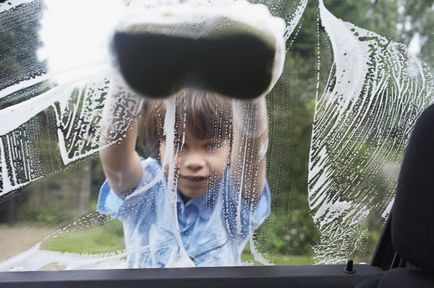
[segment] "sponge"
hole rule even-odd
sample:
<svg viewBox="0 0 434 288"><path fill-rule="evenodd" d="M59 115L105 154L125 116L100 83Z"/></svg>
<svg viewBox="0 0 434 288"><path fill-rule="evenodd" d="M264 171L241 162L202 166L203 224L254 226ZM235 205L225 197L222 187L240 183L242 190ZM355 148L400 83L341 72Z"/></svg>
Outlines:
<svg viewBox="0 0 434 288"><path fill-rule="evenodd" d="M113 37L112 50L117 67L128 86L138 94L150 98L164 98L174 94L185 87L190 87L208 90L233 98L248 99L259 97L270 91L282 72L285 53L285 44L283 36L285 27L284 21L280 18L272 16L264 5L239 1L230 5L197 7L186 4L172 5L149 9L137 8L126 13L119 23Z"/></svg>

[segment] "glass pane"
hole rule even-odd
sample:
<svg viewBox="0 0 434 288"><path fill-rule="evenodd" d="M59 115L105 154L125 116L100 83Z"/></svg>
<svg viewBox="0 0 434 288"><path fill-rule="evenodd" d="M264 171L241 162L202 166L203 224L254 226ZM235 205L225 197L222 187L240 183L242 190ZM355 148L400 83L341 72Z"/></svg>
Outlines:
<svg viewBox="0 0 434 288"><path fill-rule="evenodd" d="M116 79L107 60L110 34L128 6L139 11L184 4L194 6L197 14L231 10L235 1L120 1L53 1L10 0L0 4L0 271L9 271L194 266L345 263L348 258L360 263L369 262L391 207L402 155L417 116L432 102L433 81L432 77L433 51L431 32L434 10L432 4L407 0L381 1L249 1L264 4L273 15L282 18L285 26L282 37L286 43L286 56L281 77L265 98L267 111L259 104L245 103L198 89L186 89L165 100L142 100L123 88L116 94ZM136 118L141 123L136 149L141 157L139 168L124 168L127 174L111 174L111 187L107 182L99 152L115 151L132 138L131 120ZM236 11L231 21L220 23L223 31L242 29L240 23L257 23L260 14ZM190 24L163 30L170 36L180 32L193 38L203 27ZM112 164L125 163L128 155L120 153ZM217 79L223 81L236 69L234 65ZM173 69L180 67L183 59L177 58Z"/></svg>

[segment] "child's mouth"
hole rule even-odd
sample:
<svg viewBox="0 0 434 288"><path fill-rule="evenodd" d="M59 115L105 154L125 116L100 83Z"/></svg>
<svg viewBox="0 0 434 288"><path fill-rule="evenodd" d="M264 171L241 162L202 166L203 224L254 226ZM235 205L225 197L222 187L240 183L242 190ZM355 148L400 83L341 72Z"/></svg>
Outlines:
<svg viewBox="0 0 434 288"><path fill-rule="evenodd" d="M187 180L189 182L195 183L199 183L208 179L207 178L206 176L190 176L180 175L180 178L183 179Z"/></svg>

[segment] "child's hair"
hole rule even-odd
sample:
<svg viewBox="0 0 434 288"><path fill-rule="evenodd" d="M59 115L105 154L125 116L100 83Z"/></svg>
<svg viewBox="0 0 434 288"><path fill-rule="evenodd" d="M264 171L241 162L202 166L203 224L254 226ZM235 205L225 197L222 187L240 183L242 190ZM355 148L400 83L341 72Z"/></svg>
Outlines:
<svg viewBox="0 0 434 288"><path fill-rule="evenodd" d="M231 100L228 98L209 91L190 89L184 89L176 94L175 137L181 137L183 131L193 137L199 139L228 139L232 143L232 111ZM144 100L141 116L138 141L138 145L141 149L144 156L158 158L159 154L159 147L161 142L165 140L164 133L164 121L166 110L165 102L160 100Z"/></svg>

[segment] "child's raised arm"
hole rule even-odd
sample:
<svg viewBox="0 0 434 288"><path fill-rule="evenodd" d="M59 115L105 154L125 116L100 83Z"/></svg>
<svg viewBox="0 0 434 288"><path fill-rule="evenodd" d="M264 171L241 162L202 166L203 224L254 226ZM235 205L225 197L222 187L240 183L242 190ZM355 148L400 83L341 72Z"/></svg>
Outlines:
<svg viewBox="0 0 434 288"><path fill-rule="evenodd" d="M232 176L239 190L241 190L244 198L256 200L260 199L266 182L266 154L268 146L268 118L265 97L261 97L253 100L234 100L233 109L233 144L231 160L232 172Z"/></svg>
<svg viewBox="0 0 434 288"><path fill-rule="evenodd" d="M124 197L131 193L133 188L138 184L142 176L142 170L139 157L135 149L138 127L138 116L141 106L141 99L123 89L118 80L117 81L115 76L110 85L110 90L103 114L101 129L101 149L99 153L105 175L112 189L120 196Z"/></svg>

